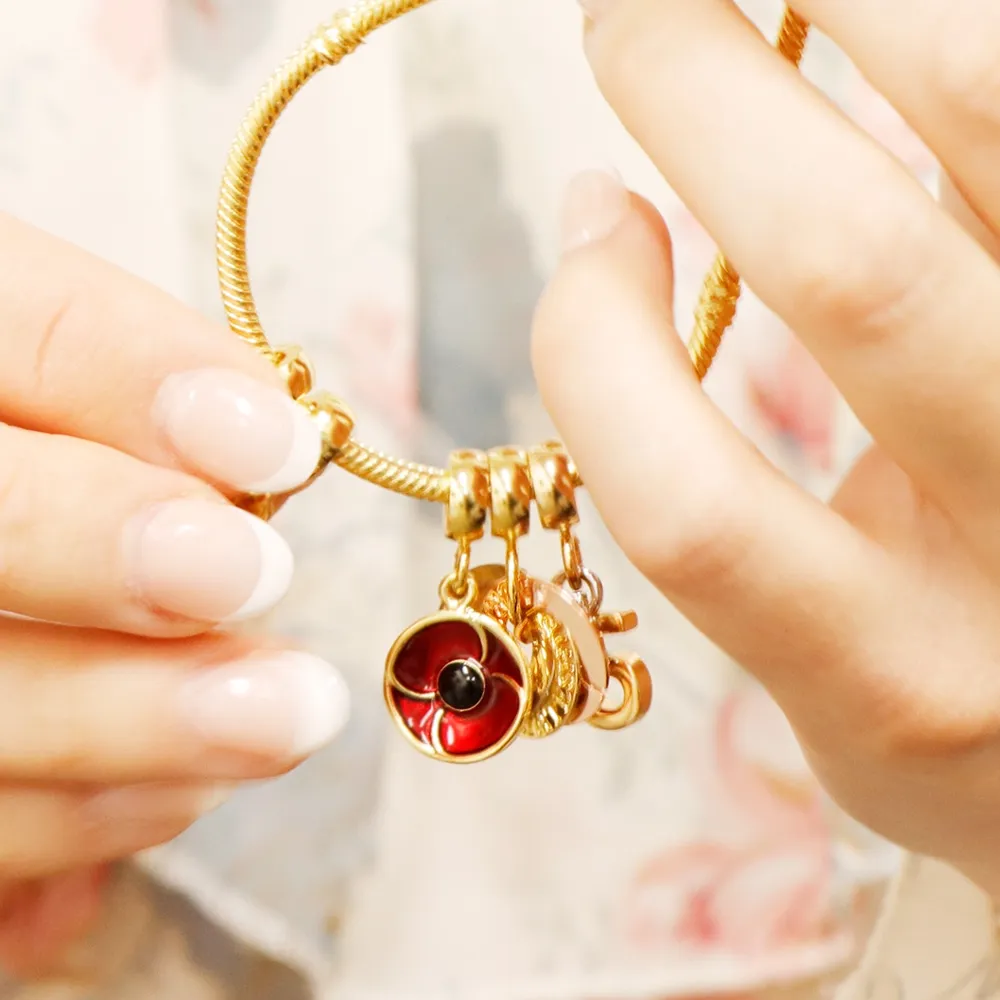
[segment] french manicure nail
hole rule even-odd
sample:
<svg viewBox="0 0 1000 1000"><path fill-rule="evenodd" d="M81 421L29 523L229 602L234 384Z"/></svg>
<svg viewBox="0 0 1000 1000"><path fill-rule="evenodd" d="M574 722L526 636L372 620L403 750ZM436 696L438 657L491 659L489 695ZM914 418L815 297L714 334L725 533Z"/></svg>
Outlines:
<svg viewBox="0 0 1000 1000"><path fill-rule="evenodd" d="M564 200L561 223L563 251L567 252L607 237L613 232L625 217L629 209L629 195L622 181L612 173L599 170L589 170L578 175L569 183Z"/></svg>
<svg viewBox="0 0 1000 1000"><path fill-rule="evenodd" d="M311 655L300 652L260 651L241 661L207 670L188 681L181 693L180 708L183 718L205 743L217 748L289 758L303 757L326 745L340 732L348 719L350 702L348 689L340 673L327 663Z"/></svg>
<svg viewBox="0 0 1000 1000"><path fill-rule="evenodd" d="M141 600L159 611L203 622L235 622L257 617L273 607L286 593L293 575L293 556L287 544L270 525L246 512L224 503L195 499L180 499L161 503L139 515L126 527L126 557L130 565L132 586Z"/></svg>
<svg viewBox="0 0 1000 1000"><path fill-rule="evenodd" d="M320 432L303 408L283 392L241 373L222 369L205 369L168 376L161 385L154 406L154 415L170 445L186 467L213 481L250 494L282 493L298 487L312 475L319 461L322 444Z"/></svg>

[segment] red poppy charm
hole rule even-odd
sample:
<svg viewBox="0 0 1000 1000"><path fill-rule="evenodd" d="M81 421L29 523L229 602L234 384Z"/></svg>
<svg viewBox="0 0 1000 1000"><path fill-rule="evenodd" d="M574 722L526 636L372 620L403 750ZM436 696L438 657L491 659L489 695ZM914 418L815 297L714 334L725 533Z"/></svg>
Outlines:
<svg viewBox="0 0 1000 1000"><path fill-rule="evenodd" d="M444 611L416 623L399 637L386 659L385 698L394 720L415 746L428 756L449 762L470 763L495 755L506 747L519 732L529 703L529 675L520 647L495 620L472 610Z"/></svg>

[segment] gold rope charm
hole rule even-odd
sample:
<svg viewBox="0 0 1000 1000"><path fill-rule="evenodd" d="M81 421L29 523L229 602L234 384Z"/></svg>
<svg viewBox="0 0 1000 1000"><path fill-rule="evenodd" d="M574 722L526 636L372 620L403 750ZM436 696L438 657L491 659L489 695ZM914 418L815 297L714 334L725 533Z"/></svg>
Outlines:
<svg viewBox="0 0 1000 1000"><path fill-rule="evenodd" d="M388 654L383 681L386 704L398 728L414 747L434 759L465 763L486 759L505 749L519 734L538 739L579 721L604 730L622 729L643 718L651 703L651 680L645 664L636 656L609 653L607 638L636 628L635 612L604 612L602 582L584 563L575 529L579 518L574 491L583 485L575 466L558 441L525 450L514 447L454 452L447 470L403 461L368 448L353 437L354 420L345 403L315 387L312 367L297 345L272 346L264 333L251 290L246 243L249 196L259 159L279 117L302 87L320 70L335 65L360 46L371 32L432 0L363 0L320 26L265 84L247 113L230 150L220 191L216 236L217 263L223 304L232 331L274 363L292 395L319 425L325 445L320 461L304 490L332 463L374 485L445 506L445 534L456 546L454 567L439 584L439 611L404 630ZM688 347L697 377L703 380L733 319L741 290L739 274L721 254L705 281ZM562 568L552 579L532 578L521 569L517 543L529 529L534 506L542 528L558 537ZM775 46L796 67L802 58L809 26L798 14L786 9ZM488 521L491 533L505 543L504 564L473 566L472 546L484 536ZM240 506L266 519L274 515L290 495L245 497Z"/></svg>

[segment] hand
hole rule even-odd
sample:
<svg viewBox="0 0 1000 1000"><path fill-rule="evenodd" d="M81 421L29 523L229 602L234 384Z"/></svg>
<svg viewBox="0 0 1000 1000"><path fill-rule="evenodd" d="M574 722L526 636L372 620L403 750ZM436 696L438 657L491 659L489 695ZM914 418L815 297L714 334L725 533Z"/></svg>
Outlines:
<svg viewBox="0 0 1000 1000"><path fill-rule="evenodd" d="M799 0L796 8L840 45L933 149L954 181L947 198L962 225L871 139L861 133L775 53L728 0L593 0L584 43L599 84L618 115L763 300L789 323L839 387L875 440L829 507L805 494L768 465L707 400L673 327L670 244L652 207L600 176L585 177L572 189L566 217L569 248L537 314L534 354L543 395L606 521L632 560L691 621L761 679L787 713L825 787L857 818L907 848L949 860L995 894L1000 888L1000 510L1000 268L992 256L1000 229L1000 6L983 1Z"/></svg>
<svg viewBox="0 0 1000 1000"><path fill-rule="evenodd" d="M308 478L320 453L319 433L301 408L291 402L270 366L233 336L132 278L5 217L0 219L0 343L0 610L42 621L0 616L0 962L22 969L46 958L92 917L103 864L175 837L240 781L283 773L333 737L346 719L347 693L339 673L308 654L212 630L214 626L257 616L281 598L291 580L292 554L273 528L228 504L225 494L287 490Z"/></svg>

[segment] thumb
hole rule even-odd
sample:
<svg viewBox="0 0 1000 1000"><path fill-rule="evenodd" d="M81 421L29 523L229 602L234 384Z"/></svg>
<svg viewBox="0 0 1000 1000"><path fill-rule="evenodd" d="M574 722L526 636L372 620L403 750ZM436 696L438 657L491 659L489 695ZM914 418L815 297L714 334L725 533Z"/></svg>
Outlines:
<svg viewBox="0 0 1000 1000"><path fill-rule="evenodd" d="M835 513L787 480L748 443L704 394L672 322L672 255L666 227L651 205L624 190L613 177L588 173L570 185L564 216L566 252L536 312L532 353L541 394L607 525L632 562L705 634L763 680L791 715L838 710L818 697L817 684L833 694L850 694L851 672L878 621L886 590L882 554ZM811 667L810 685L802 685L802 665Z"/></svg>

